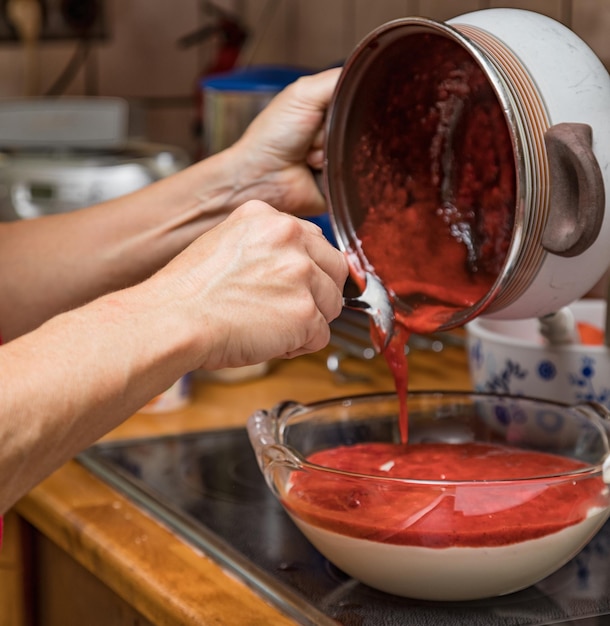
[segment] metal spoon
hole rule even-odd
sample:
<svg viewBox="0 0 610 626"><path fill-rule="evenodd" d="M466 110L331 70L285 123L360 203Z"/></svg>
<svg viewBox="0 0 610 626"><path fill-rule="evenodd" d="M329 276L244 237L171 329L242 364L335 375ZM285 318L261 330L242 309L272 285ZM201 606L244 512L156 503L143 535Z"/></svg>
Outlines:
<svg viewBox="0 0 610 626"><path fill-rule="evenodd" d="M387 291L377 276L367 272L365 288L361 295L355 298L344 298L343 304L347 308L363 311L370 315L379 332L383 344L381 349L385 349L389 343L394 333L395 321L394 311Z"/></svg>

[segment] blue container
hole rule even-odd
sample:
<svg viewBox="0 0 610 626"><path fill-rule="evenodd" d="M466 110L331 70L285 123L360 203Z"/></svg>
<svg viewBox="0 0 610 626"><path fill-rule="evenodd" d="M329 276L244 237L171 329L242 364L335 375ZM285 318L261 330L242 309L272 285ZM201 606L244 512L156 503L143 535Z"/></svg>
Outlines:
<svg viewBox="0 0 610 626"><path fill-rule="evenodd" d="M257 92L276 93L302 76L313 72L307 69L285 66L263 65L240 68L227 72L206 77L201 82L202 89L209 89L234 92Z"/></svg>

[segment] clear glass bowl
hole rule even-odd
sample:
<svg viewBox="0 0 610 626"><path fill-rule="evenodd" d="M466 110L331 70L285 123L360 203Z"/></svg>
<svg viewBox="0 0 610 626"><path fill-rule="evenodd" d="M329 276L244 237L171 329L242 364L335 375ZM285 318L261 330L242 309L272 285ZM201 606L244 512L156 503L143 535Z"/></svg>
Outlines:
<svg viewBox="0 0 610 626"><path fill-rule="evenodd" d="M572 406L529 398L487 394L444 392L411 392L408 397L409 425L409 454L418 449L422 463L408 475L392 475L393 462L382 463L374 472L364 473L308 457L324 450L348 446L348 455L366 457L377 444L394 444L391 451L404 451L399 434L399 406L396 394L388 393L340 398L304 405L286 401L269 410L258 410L248 420L248 433L267 483L301 531L326 558L349 575L377 589L402 596L435 600L465 600L503 595L531 585L548 576L576 555L602 527L610 513L607 483L610 479L608 411L600 405L587 404ZM473 467L470 476L460 473L470 464L459 456L473 446L478 452L492 445L494 455L517 451L523 457L544 455L542 464L530 475L522 468L512 467L510 476L492 472L488 456ZM430 475L434 459L451 452L460 452Z"/></svg>

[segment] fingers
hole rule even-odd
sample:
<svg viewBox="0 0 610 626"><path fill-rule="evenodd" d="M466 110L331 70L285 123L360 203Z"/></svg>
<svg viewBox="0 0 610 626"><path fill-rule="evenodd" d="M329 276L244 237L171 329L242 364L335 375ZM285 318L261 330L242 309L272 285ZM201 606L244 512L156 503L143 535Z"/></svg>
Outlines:
<svg viewBox="0 0 610 626"><path fill-rule="evenodd" d="M174 290L188 288L187 299L180 291L172 300L179 301L194 299L192 307L195 332L206 331L199 339L201 350L200 366L210 369L251 364L272 358L288 358L317 351L326 346L330 338L329 322L338 316L342 308L343 287L348 273L347 262L343 254L329 243L318 226L312 223L278 211L261 201L250 201L237 209L221 224L202 237L165 269L166 280ZM179 274L190 277L193 281L176 280Z"/></svg>
<svg viewBox="0 0 610 626"><path fill-rule="evenodd" d="M289 163L295 163L303 160L309 149L319 150L323 147L324 137L321 125L333 95L340 73L339 67L312 75L301 77L281 91L257 117L246 131L245 137L253 140L263 137L262 144L272 153Z"/></svg>
<svg viewBox="0 0 610 626"><path fill-rule="evenodd" d="M312 334L312 338L304 343L302 347L295 350L288 351L279 358L290 359L300 356L317 352L325 348L329 343L331 334L329 325L325 323L320 325L318 331Z"/></svg>
<svg viewBox="0 0 610 626"><path fill-rule="evenodd" d="M312 292L319 308L328 323L340 314L342 307L342 293L348 274L348 266L345 255L331 245L325 238L320 229L316 227L319 231L306 242L307 253L320 270L312 280Z"/></svg>
<svg viewBox="0 0 610 626"><path fill-rule="evenodd" d="M311 215L323 213L327 209L324 196L312 178L311 171L322 169L324 157L324 118L341 71L339 67L300 78L274 97L271 102L252 122L234 148L233 155L240 164L235 168L239 173L238 193L232 197L239 204L254 198L265 200L285 212L297 215Z"/></svg>
<svg viewBox="0 0 610 626"><path fill-rule="evenodd" d="M325 129L321 126L316 133L311 144L311 152L323 149L325 140Z"/></svg>
<svg viewBox="0 0 610 626"><path fill-rule="evenodd" d="M313 75L301 77L290 86L287 91L291 97L295 97L300 102L301 106L320 111L326 111L330 101L341 72L341 68L333 68ZM294 90L294 96L289 92Z"/></svg>
<svg viewBox="0 0 610 626"><path fill-rule="evenodd" d="M311 144L309 151L306 157L306 160L309 167L316 170L321 170L323 166L325 153L324 154L325 133L325 129L322 125L316 133Z"/></svg>
<svg viewBox="0 0 610 626"><path fill-rule="evenodd" d="M324 157L325 155L324 150L320 149L318 150L311 150L308 154L306 158L307 163L309 167L313 169L318 170L322 169L324 164Z"/></svg>
<svg viewBox="0 0 610 626"><path fill-rule="evenodd" d="M284 318L284 323L294 328L289 334L291 346L279 358L289 358L318 351L328 344L330 337L329 323L339 315L342 309L344 285L348 275L348 267L346 257L328 242L320 228L311 222L280 213L262 203L248 203L256 211L263 213L272 212L274 220L268 227L269 236L274 238L273 244L284 259L290 258L289 264L293 270L299 265L298 275L291 273L287 280L292 283L276 291L281 294L282 306L286 306L290 291L294 293L296 308L289 307L291 319ZM298 341L294 345L294 339L298 336ZM276 276L282 275L277 271Z"/></svg>

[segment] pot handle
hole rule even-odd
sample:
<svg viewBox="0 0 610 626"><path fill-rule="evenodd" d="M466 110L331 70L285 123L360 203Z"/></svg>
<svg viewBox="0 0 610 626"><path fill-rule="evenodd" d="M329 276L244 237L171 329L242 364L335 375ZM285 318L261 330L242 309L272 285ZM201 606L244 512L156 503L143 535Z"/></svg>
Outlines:
<svg viewBox="0 0 610 626"><path fill-rule="evenodd" d="M550 174L550 210L541 241L544 249L559 256L570 257L579 255L590 247L599 234L605 210L605 193L602 172L592 148L592 130L589 125L580 123L560 123L549 128L544 135L548 158Z"/></svg>

